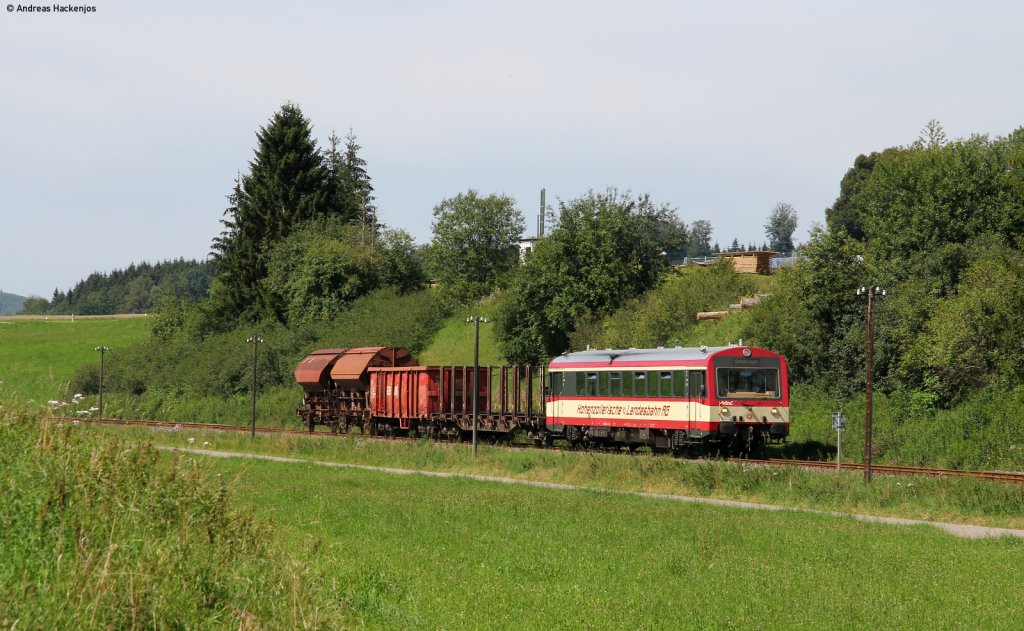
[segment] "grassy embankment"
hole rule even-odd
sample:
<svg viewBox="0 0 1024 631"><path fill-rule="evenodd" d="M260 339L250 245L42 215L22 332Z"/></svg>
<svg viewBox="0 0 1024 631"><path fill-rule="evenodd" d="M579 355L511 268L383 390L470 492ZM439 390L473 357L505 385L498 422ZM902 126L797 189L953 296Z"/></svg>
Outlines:
<svg viewBox="0 0 1024 631"><path fill-rule="evenodd" d="M1020 628L1024 621L1024 590L1017 571L1024 560L1024 542L1013 540L965 540L925 527L897 527L824 516L737 510L591 492L526 488L464 480L444 480L271 462L216 461L209 466L238 483L238 498L252 505L257 515L275 520L280 546L309 557L318 573L335 578L361 624L375 628L819 628L838 625L853 628ZM599 463L595 456L580 456L580 462Z"/></svg>

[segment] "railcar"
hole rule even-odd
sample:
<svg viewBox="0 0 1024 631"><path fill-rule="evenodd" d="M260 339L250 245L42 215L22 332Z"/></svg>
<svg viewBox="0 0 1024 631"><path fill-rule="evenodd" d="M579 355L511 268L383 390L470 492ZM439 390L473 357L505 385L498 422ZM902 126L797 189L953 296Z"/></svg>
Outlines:
<svg viewBox="0 0 1024 631"><path fill-rule="evenodd" d="M489 440L510 440L523 428L535 433L541 431L542 415L538 406L533 405L533 373L530 367L498 366L420 366L406 348L366 347L351 349L320 349L309 354L295 369L295 379L303 390L303 405L295 411L311 432L319 425L326 425L335 433L356 427L369 434L406 435L458 440L472 431L475 414L479 431Z"/></svg>
<svg viewBox="0 0 1024 631"><path fill-rule="evenodd" d="M367 395L370 387L369 372L370 367L399 367L416 365L416 361L407 349L395 347L361 347L348 349L340 348L315 350L301 361L294 372L294 377L303 390L303 406L295 411L312 432L317 425L326 425L334 432L348 430L351 425L358 425L365 431L373 430Z"/></svg>
<svg viewBox="0 0 1024 631"><path fill-rule="evenodd" d="M561 437L573 444L636 448L645 445L656 451L719 450L750 453L768 443L784 441L789 433L789 391L786 359L765 349L741 345L718 347L589 350L565 354L550 361L545 401L546 429L551 436Z"/></svg>

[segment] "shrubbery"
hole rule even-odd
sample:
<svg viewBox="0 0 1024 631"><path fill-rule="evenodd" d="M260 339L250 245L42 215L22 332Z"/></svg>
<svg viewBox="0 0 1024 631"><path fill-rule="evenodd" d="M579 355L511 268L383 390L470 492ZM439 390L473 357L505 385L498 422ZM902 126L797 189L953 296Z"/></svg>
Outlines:
<svg viewBox="0 0 1024 631"><path fill-rule="evenodd" d="M326 347L391 346L407 347L415 353L424 348L444 318L428 289L401 295L393 289L382 289L354 301L350 307L337 313L330 321L288 326L276 323L266 323L225 333L205 334L195 327L201 319L193 318L193 310L203 307L180 305L155 317L153 337L143 344L122 350L108 362L104 386L109 392L140 395L150 388L190 396L228 396L248 393L251 382L252 348L244 340L255 333L265 340L260 346L257 379L260 388L293 384L293 371L300 360L313 349ZM79 370L70 387L76 392L95 393L98 379L96 366L87 366Z"/></svg>

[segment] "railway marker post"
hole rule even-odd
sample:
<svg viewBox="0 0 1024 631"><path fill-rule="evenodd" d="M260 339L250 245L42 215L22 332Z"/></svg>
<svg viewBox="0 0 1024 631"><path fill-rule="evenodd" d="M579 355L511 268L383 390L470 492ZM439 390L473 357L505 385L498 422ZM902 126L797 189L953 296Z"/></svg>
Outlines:
<svg viewBox="0 0 1024 631"><path fill-rule="evenodd" d="M259 344L264 342L263 338L256 336L250 336L245 342L253 344L253 359L252 382L252 404L251 435L255 439L256 427L256 402L257 380L257 348Z"/></svg>
<svg viewBox="0 0 1024 631"><path fill-rule="evenodd" d="M844 413L840 412L837 412L832 414L832 427L834 431L837 431L837 471L841 471L842 453L842 434L845 430L846 426L846 418Z"/></svg>
<svg viewBox="0 0 1024 631"><path fill-rule="evenodd" d="M474 343L473 395L472 396L472 416L473 420L472 433L472 454L475 459L477 452L478 411L479 389L478 381L479 377L479 325L489 321L480 316L472 316L466 319L466 323L473 323L475 332Z"/></svg>
<svg viewBox="0 0 1024 631"><path fill-rule="evenodd" d="M105 352L110 350L110 348L105 346L98 346L93 350L101 353L99 382L98 393L98 418L103 419L103 390L104 368L104 358Z"/></svg>

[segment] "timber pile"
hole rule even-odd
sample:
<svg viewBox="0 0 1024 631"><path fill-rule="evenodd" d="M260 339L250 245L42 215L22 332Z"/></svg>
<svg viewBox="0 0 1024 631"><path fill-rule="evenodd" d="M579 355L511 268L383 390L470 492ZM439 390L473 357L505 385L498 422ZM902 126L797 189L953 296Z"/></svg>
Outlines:
<svg viewBox="0 0 1024 631"><path fill-rule="evenodd" d="M758 304L763 300L769 297L769 294L755 294L754 296L741 298L739 303L734 303L729 305L729 310L719 311L712 311L698 312L696 315L696 321L711 320L718 320L724 318L732 311L744 309L748 309Z"/></svg>

